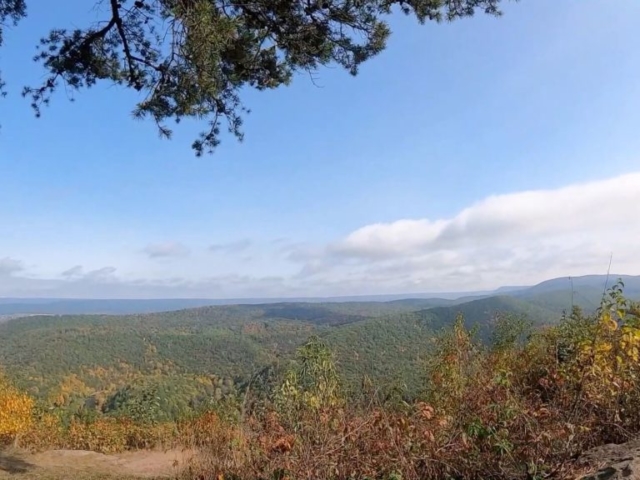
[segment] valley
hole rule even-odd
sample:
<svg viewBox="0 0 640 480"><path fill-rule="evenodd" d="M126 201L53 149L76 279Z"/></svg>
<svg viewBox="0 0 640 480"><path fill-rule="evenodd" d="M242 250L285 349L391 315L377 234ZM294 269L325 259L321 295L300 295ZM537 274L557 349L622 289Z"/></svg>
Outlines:
<svg viewBox="0 0 640 480"><path fill-rule="evenodd" d="M527 319L534 328L557 323L564 312L569 312L573 303L593 312L601 299L605 276L573 278L574 290L566 289L567 279L556 279L528 288L500 290L500 295L468 296L457 299L412 298L384 301L270 303L207 306L164 312L122 315L34 315L0 323L0 364L13 382L40 402L43 408L55 408L70 414L90 407L114 415L126 408L131 399L151 389L158 395L160 404L155 414L158 421L176 420L205 405L211 405L237 395L255 373L268 366L284 368L298 349L312 334L322 339L334 354L339 374L350 389L357 392L364 377L383 390L399 389L407 400L413 398L424 388L424 364L434 337L453 325L458 315L463 315L466 326L476 328L476 334L485 341L490 340L494 323L499 316ZM640 298L640 277L624 277L629 298Z"/></svg>
<svg viewBox="0 0 640 480"><path fill-rule="evenodd" d="M462 471L461 478L529 479L532 468L541 479L557 470L582 471L574 456L592 446L638 434L637 384L640 332L640 276L610 282L605 276L574 278L571 290L558 279L527 288L500 289L496 295L480 294L448 299L411 298L383 301L325 302L284 302L206 306L162 312L116 315L94 314L42 314L10 319L0 324L0 436L0 470L22 478L62 478L71 470L79 478L255 478L291 471L292 478L347 478L373 471L380 478L441 478ZM619 419L613 424L598 412L610 412ZM598 394L603 388L616 396Z"/></svg>

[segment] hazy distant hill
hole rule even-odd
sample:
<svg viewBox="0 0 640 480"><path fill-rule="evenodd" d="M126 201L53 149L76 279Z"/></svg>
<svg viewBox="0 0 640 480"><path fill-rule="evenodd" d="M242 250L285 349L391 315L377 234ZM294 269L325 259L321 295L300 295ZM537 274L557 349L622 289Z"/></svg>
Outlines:
<svg viewBox="0 0 640 480"><path fill-rule="evenodd" d="M572 277L564 277L552 279L542 282L525 290L527 292L534 293L538 293L561 290L567 290L585 288L594 288L598 290L602 293L607 286L612 286L618 279L622 279L625 284L625 291L629 294L635 295L640 294L640 276L620 275L612 274L610 275L592 275Z"/></svg>
<svg viewBox="0 0 640 480"><path fill-rule="evenodd" d="M217 305L318 304L350 304L353 310L359 309L367 315L377 311L376 315L387 312L419 310L436 306L449 306L498 295L503 296L511 296L531 301L538 306L545 307L547 301L554 311L571 308L572 297L574 303L587 308L598 305L607 280L610 286L620 276L625 282L627 295L632 298L640 298L640 276L616 275L592 275L580 277L567 277L552 279L531 287L517 286L504 286L493 291L477 292L402 294L334 297L326 298L218 299L72 299L22 298L0 298L0 316L23 314L107 314L112 315L162 312ZM345 311L350 309L346 306L341 309Z"/></svg>
<svg viewBox="0 0 640 480"><path fill-rule="evenodd" d="M532 287L512 293L514 297L525 300L536 305L556 312L569 311L575 305L589 311L595 310L599 306L605 289L611 287L618 279L622 279L625 285L624 290L626 296L631 299L640 300L640 276L616 275L588 275L590 276L558 278L546 281Z"/></svg>
<svg viewBox="0 0 640 480"><path fill-rule="evenodd" d="M409 309L415 304L423 308L454 303L454 299L434 298L428 298L426 293L420 299L405 295L362 297L338 297L326 299L322 298L282 299L277 298L267 299L40 299L0 298L0 316L26 314L48 314L59 315L82 314L101 314L114 315L163 312L208 306L248 305L289 304L324 304L328 303L337 304L349 304L355 309L359 305L368 310L372 304L381 305L380 309L391 310L405 306Z"/></svg>
<svg viewBox="0 0 640 480"><path fill-rule="evenodd" d="M269 364L286 361L311 334L322 335L336 353L340 370L350 385L357 385L364 375L384 385L407 385L412 392L420 388L423 360L435 332L451 325L459 313L463 314L468 325L478 325L482 338L487 338L497 314L525 315L537 325L555 323L572 304L594 311L600 301L606 276L573 278L573 290L568 279L555 279L529 288L513 287L502 289L500 295L465 296L457 299L433 298L408 298L389 301L275 302L256 304L201 306L157 313L138 313L123 315L37 315L0 322L0 363L17 382L39 398L48 399L72 392L79 400L94 391L108 391L139 378L153 378L163 391L175 391L181 406L202 393L202 376L215 376L230 385L243 382L257 369ZM53 305L61 310L110 309L109 313L117 313L118 309L145 309L177 307L185 303L191 306L210 300L101 300L48 302L42 299L33 299L25 305L31 309L41 308L49 314ZM629 298L640 298L640 277L624 277ZM0 308L15 309L15 303L0 303ZM610 276L609 285L613 284L618 276Z"/></svg>
<svg viewBox="0 0 640 480"><path fill-rule="evenodd" d="M199 307L216 304L216 300L206 299L154 299L150 300L142 299L109 299L105 300L95 299L44 299L0 298L0 315L25 314L121 314L148 313Z"/></svg>

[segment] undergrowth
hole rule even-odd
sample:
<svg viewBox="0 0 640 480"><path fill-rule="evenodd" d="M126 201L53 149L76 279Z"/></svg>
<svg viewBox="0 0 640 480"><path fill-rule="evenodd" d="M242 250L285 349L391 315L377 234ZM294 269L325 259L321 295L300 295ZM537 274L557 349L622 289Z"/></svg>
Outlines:
<svg viewBox="0 0 640 480"><path fill-rule="evenodd" d="M17 438L21 445L32 448L65 447L111 452L125 449L180 445L201 450L200 461L184 472L185 478L214 479L333 479L337 480L358 479L412 480L425 479L520 479L569 478L575 469L575 458L586 449L606 443L623 441L640 434L640 308L624 298L620 282L608 291L599 310L590 316L575 308L556 326L533 330L522 320L498 319L492 344L480 343L459 317L452 329L438 338L425 368L423 393L416 401L404 402L401 395L382 397L373 385L363 382L364 393L356 401L344 392L329 349L315 336L299 350L296 362L268 389L248 390L227 410L209 411L177 423L146 424L123 418L75 418L66 424L49 412L32 413L17 420L0 431L4 438ZM33 410L28 397L6 387L0 390L0 405L4 396Z"/></svg>

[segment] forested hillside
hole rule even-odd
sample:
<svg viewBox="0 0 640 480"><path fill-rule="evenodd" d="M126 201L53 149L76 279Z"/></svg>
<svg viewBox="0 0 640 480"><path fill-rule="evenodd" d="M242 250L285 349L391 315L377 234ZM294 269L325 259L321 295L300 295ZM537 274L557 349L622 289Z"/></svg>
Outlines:
<svg viewBox="0 0 640 480"><path fill-rule="evenodd" d="M155 314L120 316L43 316L12 320L0 325L0 360L6 371L0 373L0 441L17 441L30 448L73 448L109 452L161 446L197 448L205 463L190 465L208 478L232 477L292 471L292 478L352 478L365 472L372 478L453 478L539 479L552 477L557 469L573 469L572 460L583 449L638 434L638 359L640 344L640 306L624 297L618 283L602 298L599 310L587 315L578 306L564 316L524 300L506 296L476 299L456 305L423 308L421 301L375 305L286 304L210 307Z"/></svg>
<svg viewBox="0 0 640 480"><path fill-rule="evenodd" d="M573 303L591 312L599 302L596 286L602 277L575 279L575 291L553 288L567 286L560 279L525 289L515 289L502 295L455 300L433 299L409 299L380 302L271 303L267 304L210 306L158 313L126 315L48 315L11 319L0 324L0 363L12 381L37 399L43 407L55 407L69 413L90 405L100 410L116 412L125 403L123 395L134 396L141 391L154 390L163 399L158 418L177 418L193 410L194 406L219 402L243 388L256 372L267 366L286 366L297 348L313 335L321 337L335 354L338 371L350 390L357 393L367 381L386 394L393 391L411 399L423 389L424 364L435 336L452 325L460 314L483 342L490 341L496 322L505 318L527 320L534 328L559 322L563 311L569 311ZM627 278L632 296L639 292L637 277Z"/></svg>

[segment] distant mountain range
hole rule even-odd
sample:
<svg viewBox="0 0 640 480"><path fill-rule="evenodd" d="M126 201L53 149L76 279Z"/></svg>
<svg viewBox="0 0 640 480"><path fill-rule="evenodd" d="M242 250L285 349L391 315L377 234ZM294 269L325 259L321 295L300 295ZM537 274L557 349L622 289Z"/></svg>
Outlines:
<svg viewBox="0 0 640 480"><path fill-rule="evenodd" d="M420 388L425 359L435 334L449 327L460 313L468 325L477 327L479 338L489 340L498 315L526 316L536 326L556 324L573 304L592 312L599 304L605 289L622 277L627 297L640 301L640 277L612 275L553 279L531 287L505 287L492 292L465 293L449 297L424 295L357 297L325 299L214 300L202 299L124 300L0 299L0 364L19 385L42 400L60 395L60 385L72 385L76 401L81 402L94 391L110 391L138 379L149 378L160 383L167 395L183 406L201 394L202 383L195 377L213 375L233 384L246 381L258 369L286 361L310 335L322 336L335 354L339 371L351 388L357 388L365 374L377 385L403 385L415 394Z"/></svg>
<svg viewBox="0 0 640 480"><path fill-rule="evenodd" d="M152 313L218 305L253 305L281 303L360 303L364 302L399 303L425 308L438 306L444 307L497 296L505 296L523 300L544 309L554 312L570 309L573 304L586 309L596 308L606 287L611 285L620 278L625 282L625 292L629 298L640 298L640 276L620 275L590 275L586 276L553 278L533 286L504 286L492 291L408 294L351 296L322 298L317 297L283 298L207 299L77 299L53 298L0 298L0 317L21 315L44 314L60 315L65 314L129 314Z"/></svg>

